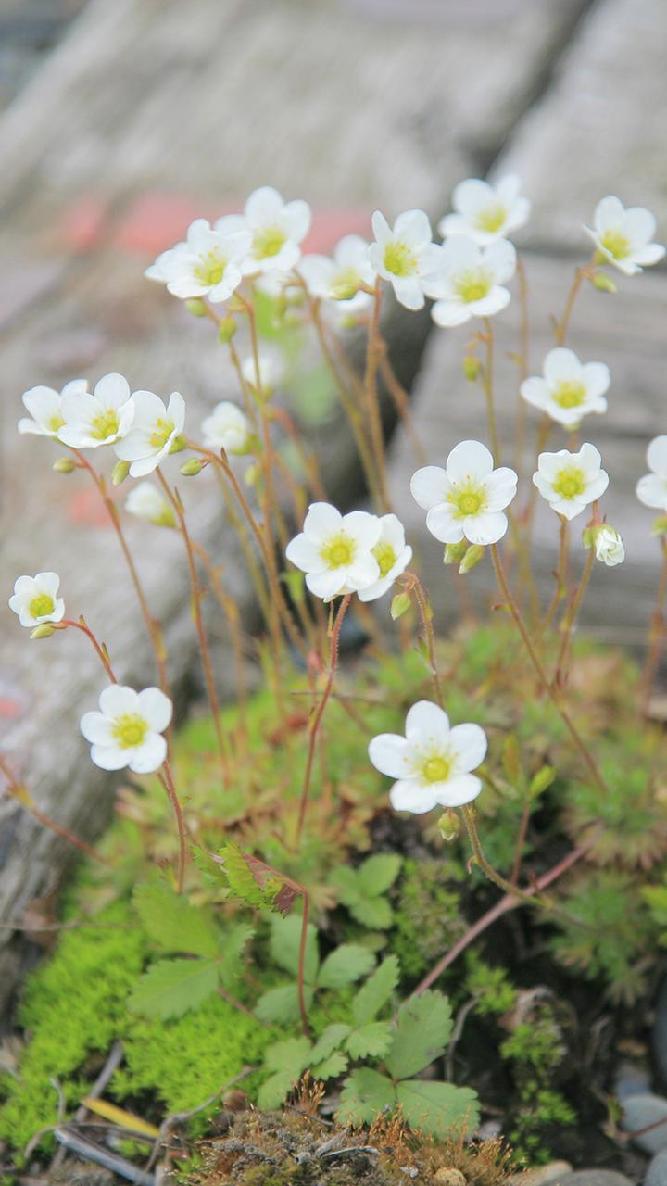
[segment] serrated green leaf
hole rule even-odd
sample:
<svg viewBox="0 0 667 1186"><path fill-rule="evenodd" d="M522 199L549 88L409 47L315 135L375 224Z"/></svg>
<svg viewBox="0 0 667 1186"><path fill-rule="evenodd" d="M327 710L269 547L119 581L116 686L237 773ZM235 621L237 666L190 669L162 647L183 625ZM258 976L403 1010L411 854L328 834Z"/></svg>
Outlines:
<svg viewBox="0 0 667 1186"><path fill-rule="evenodd" d="M322 964L318 979L319 987L334 989L343 987L356 981L367 974L373 967L375 963L373 954L362 946L352 943L347 943L340 946L327 957Z"/></svg>
<svg viewBox="0 0 667 1186"><path fill-rule="evenodd" d="M402 861L399 855L392 853L376 853L362 863L357 872L358 880L362 895L377 896L385 892L392 886L398 875Z"/></svg>
<svg viewBox="0 0 667 1186"><path fill-rule="evenodd" d="M219 851L220 862L218 867L231 895L248 905L259 909L276 910L276 898L284 884L279 877L268 877L262 884L253 874L244 853L238 845L232 841L227 841Z"/></svg>
<svg viewBox="0 0 667 1186"><path fill-rule="evenodd" d="M297 1020L300 1015L298 995L296 985L291 984L268 990L260 996L255 1009L256 1016L264 1022L280 1024L288 1024ZM311 1005L313 997L313 988L305 986L304 993L307 1009Z"/></svg>
<svg viewBox="0 0 667 1186"><path fill-rule="evenodd" d="M323 1061L329 1057L341 1044L350 1032L350 1026L340 1023L333 1023L324 1030L315 1044L311 1053L311 1059L313 1064Z"/></svg>
<svg viewBox="0 0 667 1186"><path fill-rule="evenodd" d="M223 987L232 988L243 968L243 955L246 945L252 938L254 934L254 929L244 924L235 924L223 936L220 946L220 961L219 965L220 981Z"/></svg>
<svg viewBox="0 0 667 1186"><path fill-rule="evenodd" d="M219 969L217 962L201 959L168 959L158 961L149 968L135 986L128 1003L130 1010L143 1016L161 1020L182 1016L189 1011L196 1008L217 989Z"/></svg>
<svg viewBox="0 0 667 1186"><path fill-rule="evenodd" d="M267 1069L289 1073L296 1079L308 1065L311 1054L311 1044L305 1036L276 1041L265 1050L264 1063Z"/></svg>
<svg viewBox="0 0 667 1186"><path fill-rule="evenodd" d="M379 1022L372 1022L351 1032L346 1042L346 1048L350 1055L355 1060L368 1057L379 1057L384 1055L390 1047L394 1032L389 1022L381 1021Z"/></svg>
<svg viewBox="0 0 667 1186"><path fill-rule="evenodd" d="M295 976L297 975L299 951L301 941L302 919L298 914L285 917L276 914L271 920L271 955L274 962ZM309 924L307 936L304 967L304 978L307 983L312 984L316 982L319 966L319 957L316 928Z"/></svg>
<svg viewBox="0 0 667 1186"><path fill-rule="evenodd" d="M393 917L393 911L389 902L384 897L369 897L349 904L348 908L353 917L364 926L373 929L385 929L392 925Z"/></svg>
<svg viewBox="0 0 667 1186"><path fill-rule="evenodd" d="M184 896L179 894L165 881L156 878L135 886L133 897L135 907L149 936L154 943L167 952L192 954L213 958L218 954L220 934L218 928L206 910L190 904Z"/></svg>
<svg viewBox="0 0 667 1186"><path fill-rule="evenodd" d="M453 1026L451 1011L447 998L437 990L430 990L401 1004L397 1016L397 1023L393 1042L389 1053L385 1060L387 1068L394 1079L403 1079L415 1074L429 1065L445 1051Z"/></svg>
<svg viewBox="0 0 667 1186"><path fill-rule="evenodd" d="M458 1138L471 1132L479 1124L479 1107L476 1093L472 1089L460 1087L450 1083L428 1080L415 1079L399 1081L396 1089L397 1099L405 1119L411 1127L440 1138Z"/></svg>
<svg viewBox="0 0 667 1186"><path fill-rule="evenodd" d="M341 1101L335 1117L340 1123L354 1125L370 1123L386 1110L393 1111L396 1105L396 1093L393 1083L387 1078L371 1068L363 1067L354 1071L346 1080L341 1093Z"/></svg>
<svg viewBox="0 0 667 1186"><path fill-rule="evenodd" d="M336 890L339 901L348 906L360 900L360 890L357 872L349 866L340 865L333 870L331 876L331 885Z"/></svg>
<svg viewBox="0 0 667 1186"><path fill-rule="evenodd" d="M398 958L394 954L387 956L365 983L361 987L353 1003L353 1014L357 1027L362 1027L374 1019L391 996L398 982L399 974Z"/></svg>
<svg viewBox="0 0 667 1186"><path fill-rule="evenodd" d="M348 1062L347 1056L342 1052L335 1052L326 1059L316 1065L311 1064L311 1073L314 1078L322 1080L326 1080L340 1076L346 1069Z"/></svg>
<svg viewBox="0 0 667 1186"><path fill-rule="evenodd" d="M258 1091L258 1104L260 1109L268 1111L280 1108L299 1076L292 1077L288 1072L281 1071L268 1078L260 1087Z"/></svg>

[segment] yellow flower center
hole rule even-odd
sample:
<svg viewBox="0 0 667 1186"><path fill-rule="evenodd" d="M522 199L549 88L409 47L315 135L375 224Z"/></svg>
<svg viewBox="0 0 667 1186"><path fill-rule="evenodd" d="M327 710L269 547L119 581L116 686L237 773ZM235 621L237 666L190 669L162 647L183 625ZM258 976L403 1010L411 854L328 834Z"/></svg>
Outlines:
<svg viewBox="0 0 667 1186"><path fill-rule="evenodd" d="M501 203L497 202L489 205L477 214L474 221L477 229L490 233L495 233L501 229L505 222L507 217L507 210Z"/></svg>
<svg viewBox="0 0 667 1186"><path fill-rule="evenodd" d="M418 260L416 255L406 243L398 241L386 243L384 250L384 265L386 270L399 277L405 277L415 274L418 269Z"/></svg>
<svg viewBox="0 0 667 1186"><path fill-rule="evenodd" d="M145 719L138 714L127 713L119 715L114 721L112 728L112 735L122 750L139 746L144 742L148 729L148 725Z"/></svg>
<svg viewBox="0 0 667 1186"><path fill-rule="evenodd" d="M463 303L471 303L483 299L489 292L492 286L492 279L483 269L477 268L461 274L455 282L455 291Z"/></svg>
<svg viewBox="0 0 667 1186"><path fill-rule="evenodd" d="M436 783L446 781L450 775L452 764L452 760L443 754L431 756L422 763L420 773L423 781L427 783Z"/></svg>
<svg viewBox="0 0 667 1186"><path fill-rule="evenodd" d="M55 600L48 594L42 593L35 596L30 602L29 609L31 616L36 619L53 613L55 606Z"/></svg>
<svg viewBox="0 0 667 1186"><path fill-rule="evenodd" d="M218 250L213 249L200 259L194 270L195 277L203 284L210 286L214 286L220 283L224 275L228 261Z"/></svg>
<svg viewBox="0 0 667 1186"><path fill-rule="evenodd" d="M333 569L349 565L353 562L356 552L356 541L343 533L332 537L322 546L320 554L327 567Z"/></svg>
<svg viewBox="0 0 667 1186"><path fill-rule="evenodd" d="M98 414L93 420L91 426L91 434L95 440L104 440L117 434L119 426L119 418L116 410L110 408Z"/></svg>
<svg viewBox="0 0 667 1186"><path fill-rule="evenodd" d="M396 562L397 556L395 549L388 542L382 541L372 549L372 553L379 566L381 575L383 577L392 569Z"/></svg>
<svg viewBox="0 0 667 1186"><path fill-rule="evenodd" d="M454 487L448 496L448 501L455 511L457 519L479 514L485 509L487 500L486 490L481 486L471 482Z"/></svg>
<svg viewBox="0 0 667 1186"><path fill-rule="evenodd" d="M259 259L275 257L282 249L286 241L287 237L283 230L277 226L263 228L257 231L253 238L252 250L255 257Z"/></svg>
<svg viewBox="0 0 667 1186"><path fill-rule="evenodd" d="M154 423L152 432L149 439L149 442L152 448L159 449L163 448L167 443L174 430L174 423L166 418L158 418Z"/></svg>
<svg viewBox="0 0 667 1186"><path fill-rule="evenodd" d="M65 422L63 418L57 413L50 417L46 424L48 431L54 433L58 432Z"/></svg>
<svg viewBox="0 0 667 1186"><path fill-rule="evenodd" d="M600 238L600 245L605 250L615 259L622 259L630 255L631 245L629 239L619 230L610 229L604 232Z"/></svg>
<svg viewBox="0 0 667 1186"><path fill-rule="evenodd" d="M335 276L331 288L331 297L336 300L343 300L350 299L356 295L359 290L360 284L360 276L356 269L350 267L342 268Z"/></svg>
<svg viewBox="0 0 667 1186"><path fill-rule="evenodd" d="M555 403L560 407L564 409L569 409L581 406L584 402L586 397L586 389L583 383L575 381L561 381L552 393L552 397Z"/></svg>
<svg viewBox="0 0 667 1186"><path fill-rule="evenodd" d="M575 465L573 465L562 468L553 482L553 491L562 498L567 500L575 498L585 493L586 487L586 480L583 470Z"/></svg>

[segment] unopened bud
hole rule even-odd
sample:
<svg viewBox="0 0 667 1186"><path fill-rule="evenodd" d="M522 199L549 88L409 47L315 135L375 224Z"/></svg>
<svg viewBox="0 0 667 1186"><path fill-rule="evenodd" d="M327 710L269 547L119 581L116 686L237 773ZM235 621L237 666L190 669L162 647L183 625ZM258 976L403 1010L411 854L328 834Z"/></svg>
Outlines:
<svg viewBox="0 0 667 1186"><path fill-rule="evenodd" d="M655 519L652 525L652 535L659 536L667 535L667 515L661 515Z"/></svg>
<svg viewBox="0 0 667 1186"><path fill-rule="evenodd" d="M207 304L200 298L192 298L184 301L185 307L194 317L206 317L208 313Z"/></svg>
<svg viewBox="0 0 667 1186"><path fill-rule="evenodd" d="M218 339L221 344L227 344L231 342L237 331L237 324L235 320L232 316L227 316L221 319L218 328Z"/></svg>
<svg viewBox="0 0 667 1186"><path fill-rule="evenodd" d="M447 842L451 842L457 839L460 833L460 818L458 814L449 808L439 818L437 822L437 826L442 839Z"/></svg>
<svg viewBox="0 0 667 1186"><path fill-rule="evenodd" d="M130 462L119 460L114 466L112 471L111 480L114 487L120 486L124 482L128 475L130 470Z"/></svg>
<svg viewBox="0 0 667 1186"><path fill-rule="evenodd" d="M618 291L617 286L613 280L609 276L602 272L595 272L591 278L592 285L599 291L605 293L614 294Z"/></svg>
<svg viewBox="0 0 667 1186"><path fill-rule="evenodd" d="M52 468L54 472L61 474L68 474L74 471L77 467L75 462L71 459L67 457L61 457L55 461Z"/></svg>
<svg viewBox="0 0 667 1186"><path fill-rule="evenodd" d="M184 450L188 446L185 437L181 435L176 435L172 441L169 450L169 455L174 454Z"/></svg>
<svg viewBox="0 0 667 1186"><path fill-rule="evenodd" d="M199 460L195 458L192 458L182 464L180 468L180 471L183 476L195 476L202 472L203 469L206 468L207 462Z"/></svg>
<svg viewBox="0 0 667 1186"><path fill-rule="evenodd" d="M594 548L597 560L611 567L623 562L625 556L623 539L620 533L611 524L600 523L591 525L584 530L583 537L584 546L589 549Z"/></svg>
<svg viewBox="0 0 667 1186"><path fill-rule="evenodd" d="M458 543L452 544L447 544L444 553L444 564L460 564L465 556L469 546L467 540L462 540Z"/></svg>
<svg viewBox="0 0 667 1186"><path fill-rule="evenodd" d="M260 468L256 463L248 466L245 472L244 477L245 484L249 487L255 487L260 476Z"/></svg>
<svg viewBox="0 0 667 1186"><path fill-rule="evenodd" d="M478 378L481 372L481 361L472 355L464 357L462 365L463 373L466 379L471 382L475 382Z"/></svg>
<svg viewBox="0 0 667 1186"><path fill-rule="evenodd" d="M464 575L477 565L483 559L485 552L484 546L479 545L471 545L466 551L464 556L459 566L459 574Z"/></svg>
<svg viewBox="0 0 667 1186"><path fill-rule="evenodd" d="M529 789L529 793L531 797L537 797L552 784L556 776L556 771L552 766L545 765L533 776Z"/></svg>
<svg viewBox="0 0 667 1186"><path fill-rule="evenodd" d="M50 637L56 632L55 627L47 623L42 623L34 628L31 632L30 637L32 639L42 639Z"/></svg>
<svg viewBox="0 0 667 1186"><path fill-rule="evenodd" d="M410 609L411 601L409 594L404 591L395 595L391 601L390 612L392 618L395 622Z"/></svg>

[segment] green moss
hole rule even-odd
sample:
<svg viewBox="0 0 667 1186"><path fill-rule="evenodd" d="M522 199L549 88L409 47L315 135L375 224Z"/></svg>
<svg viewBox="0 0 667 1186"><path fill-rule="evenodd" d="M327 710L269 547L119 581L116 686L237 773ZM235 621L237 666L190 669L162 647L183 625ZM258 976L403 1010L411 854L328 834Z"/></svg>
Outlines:
<svg viewBox="0 0 667 1186"><path fill-rule="evenodd" d="M396 890L394 929L391 939L391 950L397 954L404 975L411 979L419 977L463 932L466 924L461 912L460 895L454 886L462 882L462 870L458 863L446 860L428 859L418 860L410 859L405 861Z"/></svg>

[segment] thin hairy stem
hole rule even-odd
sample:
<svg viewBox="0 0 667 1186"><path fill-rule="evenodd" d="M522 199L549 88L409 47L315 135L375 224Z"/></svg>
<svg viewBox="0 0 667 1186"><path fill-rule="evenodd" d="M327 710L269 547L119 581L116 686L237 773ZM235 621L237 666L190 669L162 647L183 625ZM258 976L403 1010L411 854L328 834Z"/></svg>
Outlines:
<svg viewBox="0 0 667 1186"><path fill-rule="evenodd" d="M488 318L484 318L484 326L485 360L483 366L483 387L486 405L487 423L492 453L497 464L500 459L500 450L495 406L494 385L494 331L492 321Z"/></svg>
<svg viewBox="0 0 667 1186"><path fill-rule="evenodd" d="M2 754L0 754L0 768L7 782L6 792L42 826L46 828L78 850L97 862L106 866L110 866L110 862L102 856L88 843L54 820L36 805L29 791L18 779Z"/></svg>
<svg viewBox="0 0 667 1186"><path fill-rule="evenodd" d="M397 582L414 596L418 609L429 660L436 702L441 706L443 705L443 693L437 666L435 634L433 624L433 611L427 594L422 583L416 573L411 571L402 575Z"/></svg>
<svg viewBox="0 0 667 1186"><path fill-rule="evenodd" d="M177 874L177 887L178 893L183 893L184 875L187 851L185 824L181 802L176 791L170 764L167 759L158 775L158 779L166 791L173 810L176 822L179 841L179 852Z"/></svg>
<svg viewBox="0 0 667 1186"><path fill-rule="evenodd" d="M382 281L378 277L374 292L372 313L368 330L364 391L371 443L377 469L382 507L384 511L390 510L387 494L384 449L384 437L377 377L378 369L383 352L383 344L380 326L382 303Z"/></svg>
<svg viewBox="0 0 667 1186"><path fill-rule="evenodd" d="M92 645L96 654L100 661L110 682L114 684L119 682L112 668L106 644L100 644L94 634L92 630L85 621L82 614L77 621L70 619L64 619L58 623L54 623L54 629L59 630L70 628L78 629L88 638Z"/></svg>
<svg viewBox="0 0 667 1186"><path fill-rule="evenodd" d="M514 466L521 480L523 474L526 422L526 404L521 394L521 386L529 374L530 362L529 358L530 332L527 277L524 263L521 257L517 255L517 274L519 289L519 303L520 317L518 361L519 381L517 391L515 433Z"/></svg>
<svg viewBox="0 0 667 1186"><path fill-rule="evenodd" d="M558 688L563 688L567 680L567 673L571 643L576 622L589 582L595 560L595 549L591 547L588 552L581 576L568 610L561 627L561 640L554 682Z"/></svg>

